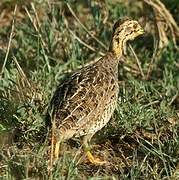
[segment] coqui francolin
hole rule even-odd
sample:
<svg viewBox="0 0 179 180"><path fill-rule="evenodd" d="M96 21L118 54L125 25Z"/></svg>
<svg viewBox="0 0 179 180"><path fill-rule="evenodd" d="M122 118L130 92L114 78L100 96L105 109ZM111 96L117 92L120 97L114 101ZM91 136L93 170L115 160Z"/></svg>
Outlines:
<svg viewBox="0 0 179 180"><path fill-rule="evenodd" d="M129 18L125 18L119 20L114 24L112 38L108 53L101 58L97 61L86 66L80 69L73 73L70 77L57 87L49 106L48 112L48 116L50 116L50 120L47 121L53 131L52 137L54 145L54 155L56 159L59 155L59 148L61 143L73 137L79 137L83 136L83 146L88 158L91 163L98 164L103 164L104 162L97 158L94 158L90 151L89 143L94 134L101 129L107 124L111 117L115 109L117 104L119 87L118 84L118 65L124 50L126 47L126 41L131 40L144 33L143 29L139 23L135 20Z"/></svg>

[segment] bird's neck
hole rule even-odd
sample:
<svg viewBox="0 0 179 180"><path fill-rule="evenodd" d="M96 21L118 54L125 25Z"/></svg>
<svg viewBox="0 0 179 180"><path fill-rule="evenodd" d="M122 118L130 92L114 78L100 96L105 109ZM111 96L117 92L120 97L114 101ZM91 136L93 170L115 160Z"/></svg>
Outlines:
<svg viewBox="0 0 179 180"><path fill-rule="evenodd" d="M120 58L123 54L124 50L125 52L126 47L126 43L125 39L120 38L122 39L119 38L119 37L117 38L113 38L111 44L110 48L109 49L110 53L111 51L117 59L121 59Z"/></svg>

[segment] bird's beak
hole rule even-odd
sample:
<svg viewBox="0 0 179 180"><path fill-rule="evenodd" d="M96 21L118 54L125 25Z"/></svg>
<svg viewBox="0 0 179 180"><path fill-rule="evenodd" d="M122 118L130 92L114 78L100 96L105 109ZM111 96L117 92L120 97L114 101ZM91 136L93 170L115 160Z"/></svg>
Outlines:
<svg viewBox="0 0 179 180"><path fill-rule="evenodd" d="M141 28L139 32L139 35L144 34L146 32Z"/></svg>

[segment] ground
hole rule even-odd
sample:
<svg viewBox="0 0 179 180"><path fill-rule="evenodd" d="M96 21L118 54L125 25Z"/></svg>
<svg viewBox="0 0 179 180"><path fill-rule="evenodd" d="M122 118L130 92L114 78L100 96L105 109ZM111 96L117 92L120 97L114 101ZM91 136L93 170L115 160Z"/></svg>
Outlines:
<svg viewBox="0 0 179 180"><path fill-rule="evenodd" d="M179 34L175 28L173 35L170 28L165 32L162 28L157 30L157 24L155 20L154 9L144 1L78 1L37 1L33 0L27 3L15 0L11 1L3 0L0 4L0 106L0 178L5 179L104 179L179 179L179 173L179 55L177 46ZM64 143L61 149L62 154L54 166L52 173L48 174L48 162L49 156L48 152L47 131L45 127L45 114L50 100L56 87L69 72L74 71L85 64L102 56L108 49L110 42L112 26L117 19L124 16L129 16L140 21L145 30L145 34L137 39L128 46L127 53L119 67L119 82L120 88L118 106L110 122L93 139L93 154L108 162L103 166L94 166L87 161L80 144L80 139L74 139ZM164 4L173 17L177 24L179 20L177 15L179 11L177 0L164 0ZM162 30L163 36L158 35ZM159 1L153 0L154 4Z"/></svg>

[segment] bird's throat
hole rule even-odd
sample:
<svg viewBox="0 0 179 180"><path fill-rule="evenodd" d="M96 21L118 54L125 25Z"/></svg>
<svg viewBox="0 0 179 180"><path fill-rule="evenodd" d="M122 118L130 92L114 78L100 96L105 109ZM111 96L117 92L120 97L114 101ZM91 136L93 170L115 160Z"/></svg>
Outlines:
<svg viewBox="0 0 179 180"><path fill-rule="evenodd" d="M118 59L122 56L124 51L126 47L125 48L126 44L123 40L116 39L118 40L114 39L116 40L113 40L111 49L109 49L113 52L117 59Z"/></svg>

